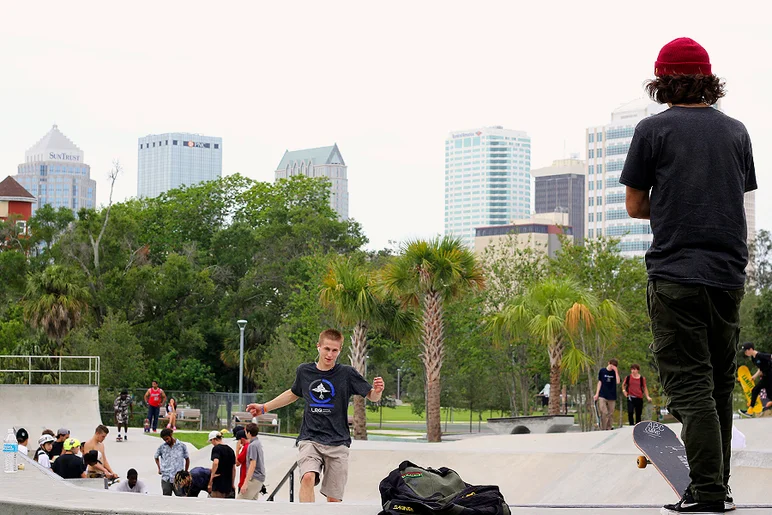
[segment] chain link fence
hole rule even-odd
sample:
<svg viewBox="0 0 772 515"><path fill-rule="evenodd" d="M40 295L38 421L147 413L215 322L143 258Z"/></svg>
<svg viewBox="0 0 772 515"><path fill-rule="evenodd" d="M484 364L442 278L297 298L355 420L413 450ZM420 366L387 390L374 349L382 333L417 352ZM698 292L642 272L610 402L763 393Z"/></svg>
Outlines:
<svg viewBox="0 0 772 515"><path fill-rule="evenodd" d="M239 406L238 401L239 394L227 392L205 392L164 390L168 400L173 397L177 403L177 428L188 430L212 430L231 429L237 423L233 416L243 412L246 404L257 402L261 403L271 399L262 394L250 393L243 394L243 406ZM281 427L284 433L292 433L297 431L303 409L302 399L291 405L274 411L281 421ZM147 416L148 406L144 399L147 388L126 389L133 401L133 412L130 416L129 426L134 427L142 427ZM100 411L103 423L114 426L114 402L123 389L103 388L100 391ZM165 415L165 404L161 411L161 416ZM199 417L191 417L196 411ZM165 423L158 426L164 427Z"/></svg>

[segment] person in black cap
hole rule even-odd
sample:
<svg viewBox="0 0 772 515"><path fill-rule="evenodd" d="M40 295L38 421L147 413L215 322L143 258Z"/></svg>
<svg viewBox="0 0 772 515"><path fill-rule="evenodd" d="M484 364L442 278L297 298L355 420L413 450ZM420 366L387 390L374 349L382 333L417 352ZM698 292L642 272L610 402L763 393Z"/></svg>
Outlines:
<svg viewBox="0 0 772 515"><path fill-rule="evenodd" d="M63 443L70 435L69 429L63 428L59 428L56 434L56 439L52 446L51 455L52 460L59 456L63 453Z"/></svg>
<svg viewBox="0 0 772 515"><path fill-rule="evenodd" d="M123 389L118 397L114 401L114 413L118 434L116 440L118 442L129 439L128 438L127 430L131 414L133 416L133 401L129 395L127 390ZM122 438L120 432L122 426L124 430L124 435Z"/></svg>
<svg viewBox="0 0 772 515"><path fill-rule="evenodd" d="M16 433L16 438L18 445L18 451L26 456L30 455L27 448L29 437L28 432L23 428L19 428Z"/></svg>
<svg viewBox="0 0 772 515"><path fill-rule="evenodd" d="M755 350L754 344L750 342L743 343L742 350L746 357L749 357L758 369L752 378L756 384L752 390L750 406L754 405L762 389L766 389L768 395L772 393L772 355ZM746 410L740 410L740 414L744 416L749 416Z"/></svg>

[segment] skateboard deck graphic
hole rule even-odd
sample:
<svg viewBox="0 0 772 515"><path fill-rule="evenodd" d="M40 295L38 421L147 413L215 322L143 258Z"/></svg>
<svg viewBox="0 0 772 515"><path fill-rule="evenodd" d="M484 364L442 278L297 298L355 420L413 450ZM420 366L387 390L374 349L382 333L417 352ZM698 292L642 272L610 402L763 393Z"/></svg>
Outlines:
<svg viewBox="0 0 772 515"><path fill-rule="evenodd" d="M757 414L762 412L763 408L760 398L757 398L755 405L750 407L751 393L755 385L755 383L747 366L743 365L738 368L738 380L742 386L743 391L746 400L746 404L749 406L747 412L749 414Z"/></svg>
<svg viewBox="0 0 772 515"><path fill-rule="evenodd" d="M638 457L638 468L645 468L648 464L652 464L668 483L676 494L679 499L690 484L690 471L684 446L673 431L665 425L655 421L643 421L635 425L633 432L633 439L636 446L644 455Z"/></svg>

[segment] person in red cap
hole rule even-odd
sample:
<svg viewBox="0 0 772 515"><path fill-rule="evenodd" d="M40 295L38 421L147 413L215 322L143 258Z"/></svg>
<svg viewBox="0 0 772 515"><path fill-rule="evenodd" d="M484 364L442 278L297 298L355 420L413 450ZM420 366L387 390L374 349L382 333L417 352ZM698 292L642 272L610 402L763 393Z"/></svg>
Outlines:
<svg viewBox="0 0 772 515"><path fill-rule="evenodd" d="M743 124L712 107L725 94L723 82L713 73L707 50L690 38L678 38L662 47L654 67L655 78L645 84L650 98L671 108L641 121L635 129L620 180L626 187L626 209L632 218L650 219L653 241L645 256L649 279L647 297L653 335L652 349L664 392L670 398L668 409L683 425L681 434L689 461L691 483L678 503L664 507L672 513L721 512L735 507L728 488L732 429L732 394L734 386L739 327L739 307L743 296L748 252L744 194L757 188L750 136Z"/></svg>

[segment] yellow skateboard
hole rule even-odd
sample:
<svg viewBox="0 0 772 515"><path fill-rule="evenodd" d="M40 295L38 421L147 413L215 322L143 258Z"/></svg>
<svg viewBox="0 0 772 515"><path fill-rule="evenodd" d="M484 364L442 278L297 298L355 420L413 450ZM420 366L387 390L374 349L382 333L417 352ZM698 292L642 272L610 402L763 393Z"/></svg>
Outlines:
<svg viewBox="0 0 772 515"><path fill-rule="evenodd" d="M762 412L763 408L761 401L758 397L754 406L750 406L751 397L751 392L755 385L752 375L747 366L743 365L738 368L738 380L741 384L746 400L746 402L749 406L747 413L750 415L760 414Z"/></svg>

